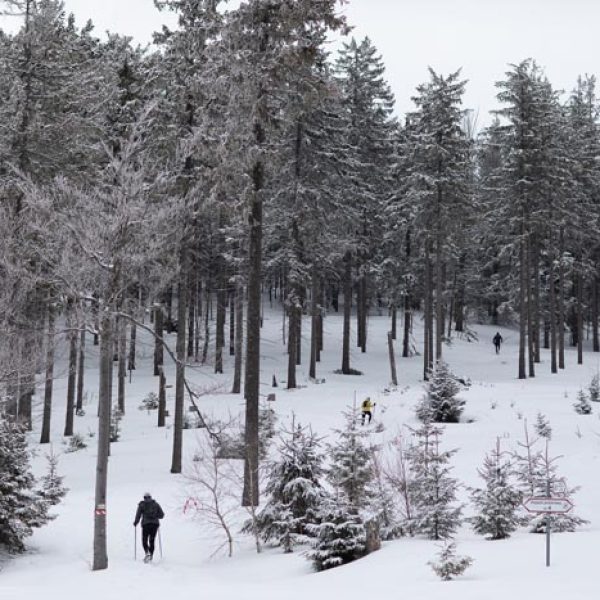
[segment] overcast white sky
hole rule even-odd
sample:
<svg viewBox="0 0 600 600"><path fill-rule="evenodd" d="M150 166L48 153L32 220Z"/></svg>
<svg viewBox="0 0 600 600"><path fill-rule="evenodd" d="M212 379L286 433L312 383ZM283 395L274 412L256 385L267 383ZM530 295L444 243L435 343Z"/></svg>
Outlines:
<svg viewBox="0 0 600 600"><path fill-rule="evenodd" d="M387 77L396 95L399 115L412 108L411 98L417 85L428 78L427 67L431 65L437 72L448 73L462 66L464 77L469 80L464 106L479 111L479 126L488 123L488 110L496 107L494 82L502 78L508 64L532 56L544 67L549 78L557 89L571 90L579 74L596 73L600 70L600 2L596 0L350 0L344 9L357 37L369 36L383 55L387 69ZM150 41L152 31L159 29L164 21L174 24L173 16L156 10L152 0L64 0L67 10L74 13L80 25L90 17L96 25L98 34L108 29L132 36L141 43Z"/></svg>

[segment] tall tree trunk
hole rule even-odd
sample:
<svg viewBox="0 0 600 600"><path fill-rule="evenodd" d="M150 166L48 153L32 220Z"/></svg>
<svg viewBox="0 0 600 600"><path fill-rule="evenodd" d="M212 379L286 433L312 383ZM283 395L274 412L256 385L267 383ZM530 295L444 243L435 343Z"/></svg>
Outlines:
<svg viewBox="0 0 600 600"><path fill-rule="evenodd" d="M310 312L311 316L310 347L310 354L309 377L314 380L316 377L316 359L318 351L318 328L319 306L319 280L317 270L315 265L313 265L311 275L311 308Z"/></svg>
<svg viewBox="0 0 600 600"><path fill-rule="evenodd" d="M164 331L163 320L163 308L162 304L155 304L153 308L155 333L154 338L154 376L159 376L160 370L164 363L163 332Z"/></svg>
<svg viewBox="0 0 600 600"><path fill-rule="evenodd" d="M131 322L130 327L130 340L128 358L127 369L130 371L136 370L136 354L137 332L137 327L135 322Z"/></svg>
<svg viewBox="0 0 600 600"><path fill-rule="evenodd" d="M559 279L558 302L558 333L559 355L559 369L565 369L565 343L564 336L565 318L564 295L564 240L564 231L561 226L559 237Z"/></svg>
<svg viewBox="0 0 600 600"><path fill-rule="evenodd" d="M262 195L265 182L265 167L262 156L258 153L252 170L253 192L251 199L249 217L248 266L248 294L246 360L244 394L246 402L245 423L245 441L246 453L244 465L244 483L242 499L242 506L259 506L259 426L260 360L261 296L262 267L263 208ZM261 111L265 111L266 93L261 88L258 99L259 108L254 124L255 141L258 148L263 148L266 140L264 124ZM266 33L260 41L261 49L266 50Z"/></svg>
<svg viewBox="0 0 600 600"><path fill-rule="evenodd" d="M173 426L173 444L171 473L177 474L182 472L183 421L184 407L185 379L186 344L186 326L187 308L186 304L188 292L187 269L187 262L186 251L182 248L180 260L180 271L178 285L178 299L177 316L178 322L176 342L176 354L177 358L175 388L175 410Z"/></svg>
<svg viewBox="0 0 600 600"><path fill-rule="evenodd" d="M298 309L295 303L297 300L293 295L289 300L290 304L289 309L288 328L288 362L287 385L287 389L294 389L297 387L296 380L296 374L297 354L298 346L297 342L298 330Z"/></svg>
<svg viewBox="0 0 600 600"><path fill-rule="evenodd" d="M69 348L66 411L64 436L72 436L73 434L77 370L77 356L78 352L77 345L77 333L75 329L76 322L74 312L74 303L70 299L67 306L67 320Z"/></svg>
<svg viewBox="0 0 600 600"><path fill-rule="evenodd" d="M195 311L195 324L194 347L194 361L199 363L200 333L200 326L202 318L202 280L198 277L196 293L195 294L195 302L196 306Z"/></svg>
<svg viewBox="0 0 600 600"><path fill-rule="evenodd" d="M395 340L397 339L397 307L395 303L393 303L390 308L391 310L391 331L392 339Z"/></svg>
<svg viewBox="0 0 600 600"><path fill-rule="evenodd" d="M410 341L411 321L412 317L411 308L411 300L409 294L407 290L404 297L404 314L403 337L403 347L402 356L407 359L410 355Z"/></svg>
<svg viewBox="0 0 600 600"><path fill-rule="evenodd" d="M189 295L188 300L188 319L187 356L189 359L193 358L194 354L195 324L196 326L195 313L196 306L197 278L197 269L193 268L191 269L190 282L188 292Z"/></svg>
<svg viewBox="0 0 600 600"><path fill-rule="evenodd" d="M42 427L40 441L41 444L50 443L50 438L51 414L52 410L53 377L54 369L55 322L54 309L50 301L47 308L48 325L47 325L46 361L44 401Z"/></svg>
<svg viewBox="0 0 600 600"><path fill-rule="evenodd" d="M235 296L235 318L236 322L235 329L235 348L234 371L234 378L233 382L232 393L239 394L241 390L241 381L243 358L243 284L238 280Z"/></svg>
<svg viewBox="0 0 600 600"><path fill-rule="evenodd" d="M554 257L551 253L550 259L549 274L549 312L550 336L551 364L551 373L557 373L557 342L556 319L556 286L554 266Z"/></svg>
<svg viewBox="0 0 600 600"><path fill-rule="evenodd" d="M223 373L223 349L225 345L225 329L227 301L227 295L225 275L225 269L221 264L220 275L217 281L218 290L217 291L217 307L216 324L215 347L215 373Z"/></svg>
<svg viewBox="0 0 600 600"><path fill-rule="evenodd" d="M362 353L366 353L367 348L368 326L367 328L368 320L369 305L368 284L368 277L364 273L359 282L361 289L360 299L361 303L361 307L360 316L362 336L360 345Z"/></svg>
<svg viewBox="0 0 600 600"><path fill-rule="evenodd" d="M350 337L351 317L352 295L352 258L351 253L347 250L344 260L344 271L343 290L344 302L343 325L342 365L341 369L343 374L347 375L351 374L350 359Z"/></svg>
<svg viewBox="0 0 600 600"><path fill-rule="evenodd" d="M583 290L584 284L582 259L578 260L577 283L577 358L578 364L583 364L583 313L584 309L583 300Z"/></svg>
<svg viewBox="0 0 600 600"><path fill-rule="evenodd" d="M526 357L525 352L527 332L527 322L526 289L527 285L526 276L527 271L526 264L526 248L525 225L523 220L522 227L519 254L520 255L519 266L520 283L519 284L519 344L518 367L518 379L524 379L527 377L526 370Z"/></svg>
<svg viewBox="0 0 600 600"><path fill-rule="evenodd" d="M527 292L527 328L529 377L535 377L535 361L534 338L534 327L533 316L534 318L533 294L531 282L531 270L532 256L531 235L529 235L527 243L526 272Z"/></svg>
<svg viewBox="0 0 600 600"><path fill-rule="evenodd" d="M160 366L159 377L158 412L158 418L157 427L164 427L166 422L166 378L164 372L164 368Z"/></svg>
<svg viewBox="0 0 600 600"><path fill-rule="evenodd" d="M592 296L591 300L592 304L591 316L592 324L593 352L600 352L600 342L598 324L598 276L594 274L592 282Z"/></svg>
<svg viewBox="0 0 600 600"><path fill-rule="evenodd" d="M96 472L95 493L94 539L93 546L93 570L100 570L108 568L107 541L107 519L106 515L107 483L110 436L112 360L113 345L111 315L103 315L100 330L100 363L99 398L98 442Z"/></svg>
<svg viewBox="0 0 600 600"><path fill-rule="evenodd" d="M212 306L210 289L208 281L205 286L205 305L204 326L205 332L201 364L205 364L207 360L209 344L210 342L210 326L209 322L210 312L209 307Z"/></svg>
<svg viewBox="0 0 600 600"><path fill-rule="evenodd" d="M229 293L229 356L235 356L235 298L236 294L235 287L232 287Z"/></svg>
<svg viewBox="0 0 600 600"><path fill-rule="evenodd" d="M444 333L444 327L443 323L444 315L443 286L443 253L441 227L441 223L438 222L436 237L435 276L436 287L435 296L436 319L435 342L435 357L438 362L442 357L442 344Z"/></svg>
<svg viewBox="0 0 600 600"><path fill-rule="evenodd" d="M540 290L540 264L539 266L540 257L538 236L534 235L532 242L533 276L533 334L534 356L534 360L537 364L541 362L540 345L540 334L541 322L540 313L541 309L540 302L541 295Z"/></svg>
<svg viewBox="0 0 600 600"><path fill-rule="evenodd" d="M77 413L83 410L84 383L85 375L85 357L86 335L85 327L83 327L80 333L78 368L77 386L76 403L76 413Z"/></svg>
<svg viewBox="0 0 600 600"><path fill-rule="evenodd" d="M124 318L120 317L117 322L118 326L119 357L118 358L118 388L117 403L119 412L123 415L125 414L125 391L127 371L126 366L127 349L126 345L127 335L127 323Z"/></svg>

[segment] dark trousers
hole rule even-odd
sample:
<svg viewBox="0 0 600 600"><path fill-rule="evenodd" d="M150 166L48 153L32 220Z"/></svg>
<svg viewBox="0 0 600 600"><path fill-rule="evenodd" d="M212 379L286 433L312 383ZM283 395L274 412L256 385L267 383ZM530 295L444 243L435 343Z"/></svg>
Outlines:
<svg viewBox="0 0 600 600"><path fill-rule="evenodd" d="M159 524L155 523L151 523L142 525L142 543L144 551L147 554L153 555L155 547L155 539L159 528Z"/></svg>
<svg viewBox="0 0 600 600"><path fill-rule="evenodd" d="M495 343L495 348L497 355L500 351L500 343Z"/></svg>
<svg viewBox="0 0 600 600"><path fill-rule="evenodd" d="M364 425L366 417L368 416L368 423L370 423L372 418L372 414L371 411L363 411L362 414L362 424Z"/></svg>

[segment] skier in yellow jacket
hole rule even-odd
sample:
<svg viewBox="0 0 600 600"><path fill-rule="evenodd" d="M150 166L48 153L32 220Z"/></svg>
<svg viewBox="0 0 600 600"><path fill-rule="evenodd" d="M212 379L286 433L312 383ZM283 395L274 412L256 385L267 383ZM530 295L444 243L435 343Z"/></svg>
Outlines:
<svg viewBox="0 0 600 600"><path fill-rule="evenodd" d="M368 416L368 424L370 424L372 417L372 409L376 404L371 402L370 396L368 397L362 402L361 407L362 416L361 421L361 425L365 424L366 417Z"/></svg>

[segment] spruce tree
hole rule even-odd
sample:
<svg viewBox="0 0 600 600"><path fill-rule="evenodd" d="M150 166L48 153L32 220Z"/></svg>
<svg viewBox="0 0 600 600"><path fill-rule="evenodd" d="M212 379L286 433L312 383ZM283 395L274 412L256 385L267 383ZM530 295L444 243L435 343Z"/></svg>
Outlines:
<svg viewBox="0 0 600 600"><path fill-rule="evenodd" d="M319 523L311 528L316 538L316 543L308 555L317 570L321 570L345 564L363 556L367 551L367 537L365 523L372 493L373 472L370 451L366 441L369 434L360 428L358 409L354 407L344 413L346 424L344 429L336 431L338 435L338 442L329 446L328 453L331 457L331 463L327 478L333 489L332 497L322 504L319 514Z"/></svg>
<svg viewBox="0 0 600 600"><path fill-rule="evenodd" d="M25 550L25 539L33 534L33 529L41 527L54 518L49 512L50 507L58 503L64 494L60 477L56 474L56 462L51 460L49 474L42 480L42 490L36 489L36 481L31 469L29 452L24 428L0 414L0 546L11 553L19 553Z"/></svg>
<svg viewBox="0 0 600 600"><path fill-rule="evenodd" d="M477 515L469 519L475 532L492 540L504 539L510 536L523 521L518 514L518 510L522 503L523 495L516 484L512 482L513 470L511 463L500 449L499 439L496 446L491 453L485 456L483 467L477 471L486 484L484 488L471 489L471 499L477 510Z"/></svg>
<svg viewBox="0 0 600 600"><path fill-rule="evenodd" d="M426 394L416 408L416 413L419 419L424 422L429 421L444 423L455 423L459 422L465 403L462 399L457 397L460 387L455 376L444 361L440 360L436 362L435 368L426 386Z"/></svg>
<svg viewBox="0 0 600 600"><path fill-rule="evenodd" d="M462 505L455 506L458 481L450 476L451 469L449 462L456 450L440 451L440 438L444 430L433 425L430 421L426 421L419 429L412 431L416 441L409 451L408 459L411 476L408 490L413 511L413 530L435 540L450 538L461 524Z"/></svg>
<svg viewBox="0 0 600 600"><path fill-rule="evenodd" d="M318 438L312 431L292 423L292 430L283 432L276 457L269 465L269 478L266 486L267 500L265 505L259 513L255 526L264 542L274 542L283 548L285 552L292 552L295 546L307 543L312 535L311 526L318 522L318 513L327 496L320 482L323 472L322 462L323 457L320 451Z"/></svg>

